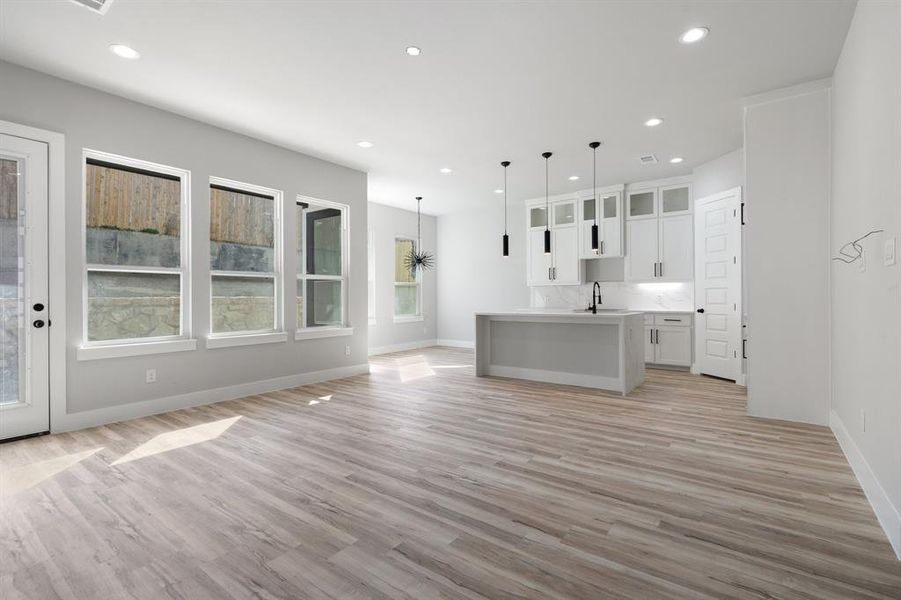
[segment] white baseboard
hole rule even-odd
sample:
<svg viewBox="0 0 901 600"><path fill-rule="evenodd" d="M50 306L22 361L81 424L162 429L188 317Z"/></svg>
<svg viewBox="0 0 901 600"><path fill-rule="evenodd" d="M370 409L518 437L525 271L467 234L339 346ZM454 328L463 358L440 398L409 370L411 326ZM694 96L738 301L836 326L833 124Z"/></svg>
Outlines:
<svg viewBox="0 0 901 600"><path fill-rule="evenodd" d="M840 418L833 409L830 413L830 426L841 448L860 484L881 526L885 532L899 560L901 560L901 513L893 504Z"/></svg>
<svg viewBox="0 0 901 600"><path fill-rule="evenodd" d="M369 348L368 353L370 356L410 350L420 349L437 345L437 340L433 339L428 339L391 345Z"/></svg>
<svg viewBox="0 0 901 600"><path fill-rule="evenodd" d="M442 346L474 349L474 342L465 340L441 339L437 339L437 345Z"/></svg>
<svg viewBox="0 0 901 600"><path fill-rule="evenodd" d="M90 427L229 400L233 400L252 395L344 378L370 372L367 363L328 369L204 390L157 399L149 400L105 408L66 414L55 419L51 426L52 432L57 433Z"/></svg>

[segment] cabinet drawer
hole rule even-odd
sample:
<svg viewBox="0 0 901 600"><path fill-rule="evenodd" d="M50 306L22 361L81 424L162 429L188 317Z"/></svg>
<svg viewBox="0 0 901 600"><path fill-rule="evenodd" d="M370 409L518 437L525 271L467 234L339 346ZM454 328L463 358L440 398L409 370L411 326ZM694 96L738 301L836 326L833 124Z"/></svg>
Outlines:
<svg viewBox="0 0 901 600"><path fill-rule="evenodd" d="M654 314L654 325L679 326L690 327L692 324L692 316L689 314ZM647 315L646 313L646 324L647 322Z"/></svg>

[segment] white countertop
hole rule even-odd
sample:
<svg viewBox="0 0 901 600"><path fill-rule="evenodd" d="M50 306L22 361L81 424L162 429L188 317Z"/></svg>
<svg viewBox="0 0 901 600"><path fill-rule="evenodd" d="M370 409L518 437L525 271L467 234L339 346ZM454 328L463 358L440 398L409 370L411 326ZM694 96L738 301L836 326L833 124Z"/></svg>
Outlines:
<svg viewBox="0 0 901 600"><path fill-rule="evenodd" d="M476 312L475 316L514 316L557 317L563 316L590 319L596 319L604 317L620 317L643 314L643 311L633 311L621 309L599 309L596 314L589 311L562 308L554 309L523 308L505 311L490 311Z"/></svg>

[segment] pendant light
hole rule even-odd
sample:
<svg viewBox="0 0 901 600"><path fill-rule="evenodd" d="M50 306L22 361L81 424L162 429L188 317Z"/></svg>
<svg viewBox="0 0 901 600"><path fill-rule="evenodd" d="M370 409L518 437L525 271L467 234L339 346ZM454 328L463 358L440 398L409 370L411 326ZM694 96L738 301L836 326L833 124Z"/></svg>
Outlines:
<svg viewBox="0 0 901 600"><path fill-rule="evenodd" d="M597 196L596 173L596 149L600 146L600 142L595 141L590 143L589 146L593 151L593 199L595 203L594 218L594 223L591 228L591 250L598 254L599 242L599 231L597 221L597 215L600 209Z"/></svg>
<svg viewBox="0 0 901 600"><path fill-rule="evenodd" d="M422 250L421 239L421 219L420 206L422 197L416 197L417 205L417 240L416 244L408 253L404 259L404 265L415 278L417 270L422 271L429 271L435 266L435 258L433 254Z"/></svg>
<svg viewBox="0 0 901 600"><path fill-rule="evenodd" d="M549 200L548 165L548 159L552 156L552 152L544 152L541 156L545 159L546 165L546 229L544 233L544 254L551 254L551 233L549 229L549 225L551 217L549 209Z"/></svg>
<svg viewBox="0 0 901 600"><path fill-rule="evenodd" d="M502 257L509 257L509 237L507 233L507 167L512 163L509 161L503 161L499 164L504 168L504 233L502 239Z"/></svg>

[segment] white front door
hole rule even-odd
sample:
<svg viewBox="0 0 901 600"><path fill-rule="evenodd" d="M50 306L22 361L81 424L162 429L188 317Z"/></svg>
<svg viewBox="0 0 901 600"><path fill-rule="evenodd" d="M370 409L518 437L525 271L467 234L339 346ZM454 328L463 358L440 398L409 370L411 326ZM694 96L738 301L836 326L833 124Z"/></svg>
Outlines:
<svg viewBox="0 0 901 600"><path fill-rule="evenodd" d="M737 188L695 201L695 299L697 307L696 324L696 368L701 373L738 381L741 379L741 219L740 215L741 189Z"/></svg>
<svg viewBox="0 0 901 600"><path fill-rule="evenodd" d="M0 133L0 343L0 440L49 431L48 206L48 147L46 143Z"/></svg>

